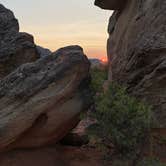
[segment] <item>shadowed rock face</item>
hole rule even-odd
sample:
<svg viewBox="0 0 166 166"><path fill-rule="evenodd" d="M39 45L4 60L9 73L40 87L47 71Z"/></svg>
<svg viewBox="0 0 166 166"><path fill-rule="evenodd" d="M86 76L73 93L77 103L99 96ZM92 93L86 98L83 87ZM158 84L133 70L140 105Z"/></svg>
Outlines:
<svg viewBox="0 0 166 166"><path fill-rule="evenodd" d="M9 35L8 36L18 33L19 29L19 25L17 19L14 17L13 12L7 9L2 5L0 3L0 39L2 40L4 36L5 36Z"/></svg>
<svg viewBox="0 0 166 166"><path fill-rule="evenodd" d="M109 31L110 37L108 41L108 53L109 59L111 63L110 71L113 75L113 79L123 84L128 87L129 92L153 105L156 113L156 117L160 127L166 127L166 16L166 2L162 0L127 0L125 6L122 10L118 10L114 12L110 19L108 31ZM109 9L113 9L112 8L108 6ZM106 1L105 5L108 5Z"/></svg>
<svg viewBox="0 0 166 166"><path fill-rule="evenodd" d="M27 63L25 62L30 62L34 61L39 58L34 41L33 36L30 35L26 33L19 33L19 25L17 20L12 12L4 7L4 6L0 4L0 79L4 77L10 73L12 71L22 64Z"/></svg>

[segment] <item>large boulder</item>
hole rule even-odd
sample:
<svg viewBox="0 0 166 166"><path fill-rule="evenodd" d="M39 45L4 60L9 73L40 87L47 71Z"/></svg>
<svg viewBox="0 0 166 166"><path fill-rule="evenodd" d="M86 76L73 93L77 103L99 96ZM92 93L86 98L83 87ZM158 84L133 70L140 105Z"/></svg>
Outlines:
<svg viewBox="0 0 166 166"><path fill-rule="evenodd" d="M128 0L125 5L123 9L118 10L114 12L110 19L108 31L110 36L108 42L108 54L110 62L110 75L113 74L112 79L117 81L127 86L129 92L134 95L146 101L153 106L158 123L160 127L166 127L166 16L166 1L160 0ZM108 5L107 1L101 0L109 9L113 9ZM113 1L109 1L110 3Z"/></svg>
<svg viewBox="0 0 166 166"><path fill-rule="evenodd" d="M50 55L40 59L32 63L23 64L3 79L0 81L0 150L8 148L20 148L37 147L59 141L62 138L79 122L79 115L88 105L88 96L89 92L86 85L90 64L82 49L78 46L70 46L58 50Z"/></svg>
<svg viewBox="0 0 166 166"><path fill-rule="evenodd" d="M19 26L18 22L13 13L13 12L8 9L7 9L2 5L0 3L0 79L4 77L10 73L12 71L21 65L27 62L32 62L39 58L39 55L35 46L33 36L30 35L26 33L19 33Z"/></svg>

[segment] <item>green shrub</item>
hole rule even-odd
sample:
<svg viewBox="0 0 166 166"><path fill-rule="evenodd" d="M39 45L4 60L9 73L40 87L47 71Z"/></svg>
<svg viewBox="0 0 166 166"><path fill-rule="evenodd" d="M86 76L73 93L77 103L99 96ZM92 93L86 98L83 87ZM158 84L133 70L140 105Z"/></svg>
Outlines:
<svg viewBox="0 0 166 166"><path fill-rule="evenodd" d="M129 96L126 92L125 88L122 87L114 83L111 83L108 89L105 93L100 92L98 96L94 97L95 100L96 112L93 113L93 115L97 120L97 124L90 127L89 129L90 135L94 136L100 140L109 144L113 144L117 150L119 152L124 155L130 154L131 153L136 154L139 148L138 148L145 138L150 128L151 112L150 107L138 101L134 98ZM97 91L98 89L103 89L98 87L101 83L97 83L91 87L95 87ZM92 84L95 82L93 80ZM94 80L97 77L95 76Z"/></svg>
<svg viewBox="0 0 166 166"><path fill-rule="evenodd" d="M166 164L161 163L158 159L151 158L147 158L143 160L144 161L139 162L137 166L166 166Z"/></svg>
<svg viewBox="0 0 166 166"><path fill-rule="evenodd" d="M91 88L94 93L101 91L102 91L102 86L104 82L107 78L107 71L106 70L102 70L95 68L96 69L92 69L91 72L91 77L92 75L91 80Z"/></svg>

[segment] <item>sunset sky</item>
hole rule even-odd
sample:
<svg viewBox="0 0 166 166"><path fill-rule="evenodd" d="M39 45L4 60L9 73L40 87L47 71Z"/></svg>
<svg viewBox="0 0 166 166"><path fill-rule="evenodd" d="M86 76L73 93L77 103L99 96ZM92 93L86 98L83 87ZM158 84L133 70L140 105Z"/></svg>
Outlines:
<svg viewBox="0 0 166 166"><path fill-rule="evenodd" d="M50 49L53 51L61 47L69 45L74 45L76 44L82 46L89 57L96 57L101 58L106 55L107 28L108 20L112 12L102 10L98 8L93 5L94 0L27 0L1 0L1 3L12 10L15 14L19 21L20 25L20 31L24 31L29 33L33 35L37 44Z"/></svg>

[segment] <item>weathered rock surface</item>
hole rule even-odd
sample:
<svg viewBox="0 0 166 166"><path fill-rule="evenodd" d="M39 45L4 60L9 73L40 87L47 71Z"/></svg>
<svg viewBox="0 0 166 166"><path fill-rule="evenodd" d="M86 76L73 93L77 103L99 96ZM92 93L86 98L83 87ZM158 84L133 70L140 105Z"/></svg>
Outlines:
<svg viewBox="0 0 166 166"><path fill-rule="evenodd" d="M160 0L127 0L125 6L123 9L115 11L113 15L110 19L108 31L109 31L110 37L108 41L108 54L111 68L110 75L113 74L113 80L115 80L126 85L128 88L129 92L144 100L148 101L152 105L154 106L155 114L159 123L160 127L166 127L166 16L166 1ZM115 8L109 3L116 3L121 2L116 0L109 1L105 0L101 0L99 4L97 0L96 3L100 6L111 10Z"/></svg>
<svg viewBox="0 0 166 166"><path fill-rule="evenodd" d="M19 25L17 19L14 17L13 12L7 9L1 4L0 5L0 39L2 40L4 36L8 35L8 36L12 35L16 33L18 33L19 29Z"/></svg>
<svg viewBox="0 0 166 166"><path fill-rule="evenodd" d="M125 5L127 0L95 0L95 5L96 5L102 8L102 9L117 10L122 9Z"/></svg>
<svg viewBox="0 0 166 166"><path fill-rule="evenodd" d="M79 121L79 113L85 109L87 105L86 101L88 93L87 86L85 90L81 83L87 77L90 65L88 60L79 46L72 46L63 48L44 58L42 58L32 63L28 63L21 66L0 81L0 149L8 147L37 147L57 141L67 134Z"/></svg>
<svg viewBox="0 0 166 166"><path fill-rule="evenodd" d="M31 62L34 61L39 58L39 54L37 53L36 46L35 47L33 36L30 35L26 33L19 33L19 25L17 20L12 12L4 7L4 6L0 4L0 79L4 77L10 73L12 71L21 65L27 62Z"/></svg>

